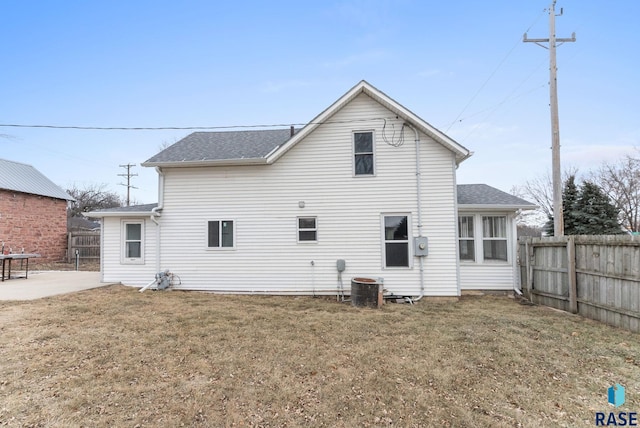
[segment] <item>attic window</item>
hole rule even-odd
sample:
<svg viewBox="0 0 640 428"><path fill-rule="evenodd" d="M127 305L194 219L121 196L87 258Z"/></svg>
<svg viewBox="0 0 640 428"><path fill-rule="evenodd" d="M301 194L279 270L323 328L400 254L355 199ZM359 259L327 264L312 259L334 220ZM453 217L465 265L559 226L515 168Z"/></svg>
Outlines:
<svg viewBox="0 0 640 428"><path fill-rule="evenodd" d="M368 131L364 132L353 132L354 156L354 176L369 176L374 175L374 140L372 131Z"/></svg>

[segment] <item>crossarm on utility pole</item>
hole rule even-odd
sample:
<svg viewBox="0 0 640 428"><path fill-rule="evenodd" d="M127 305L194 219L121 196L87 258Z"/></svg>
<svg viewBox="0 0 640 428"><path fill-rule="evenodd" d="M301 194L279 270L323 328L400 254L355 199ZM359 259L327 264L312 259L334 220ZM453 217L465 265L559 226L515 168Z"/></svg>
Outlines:
<svg viewBox="0 0 640 428"><path fill-rule="evenodd" d="M562 192L562 187L560 153L559 119L557 93L557 78L556 51L557 43L572 42L576 40L575 33L573 33L571 38L556 38L555 33L555 5L556 1L554 0L551 5L549 11L549 39L528 39L525 32L522 42L531 42L549 50L550 62L550 102L552 145L552 170L553 194L554 236L564 236L564 231ZM548 47L541 44L548 43Z"/></svg>

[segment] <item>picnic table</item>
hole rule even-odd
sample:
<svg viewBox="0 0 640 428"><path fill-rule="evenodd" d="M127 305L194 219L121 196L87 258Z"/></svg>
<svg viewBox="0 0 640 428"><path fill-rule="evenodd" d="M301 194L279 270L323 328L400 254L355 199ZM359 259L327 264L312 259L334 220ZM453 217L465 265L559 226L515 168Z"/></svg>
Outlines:
<svg viewBox="0 0 640 428"><path fill-rule="evenodd" d="M2 270L1 281L3 282L7 279L11 279L12 260L19 260L22 262L26 261L25 272L23 279L28 277L28 266L30 258L37 258L41 256L39 254L31 253L18 253L14 254L0 254L0 260L2 264Z"/></svg>

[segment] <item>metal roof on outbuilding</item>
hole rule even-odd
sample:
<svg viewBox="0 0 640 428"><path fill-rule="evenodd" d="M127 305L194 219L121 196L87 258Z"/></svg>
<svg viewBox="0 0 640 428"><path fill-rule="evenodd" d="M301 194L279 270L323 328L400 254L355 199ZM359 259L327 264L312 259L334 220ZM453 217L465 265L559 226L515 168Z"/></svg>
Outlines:
<svg viewBox="0 0 640 428"><path fill-rule="evenodd" d="M0 159L0 189L2 189L24 193L43 196L70 201L75 199L50 180L31 165L3 159Z"/></svg>

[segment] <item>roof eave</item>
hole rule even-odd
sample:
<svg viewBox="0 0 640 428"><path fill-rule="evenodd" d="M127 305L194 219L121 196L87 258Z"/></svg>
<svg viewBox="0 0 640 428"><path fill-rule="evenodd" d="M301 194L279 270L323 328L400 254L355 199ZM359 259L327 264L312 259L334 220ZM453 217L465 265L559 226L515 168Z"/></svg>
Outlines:
<svg viewBox="0 0 640 428"><path fill-rule="evenodd" d="M515 205L493 204L458 204L459 211L506 211L529 210L533 210L539 208L538 206L534 205Z"/></svg>
<svg viewBox="0 0 640 428"><path fill-rule="evenodd" d="M137 212L127 211L107 211L109 212L101 211L93 211L91 212L86 212L82 213L83 216L93 218L116 217L151 217L153 213L150 211L141 211Z"/></svg>
<svg viewBox="0 0 640 428"><path fill-rule="evenodd" d="M268 163L266 158L261 158L232 159L212 160L189 161L155 162L145 162L141 163L141 166L148 167L163 167L180 168L199 167L222 166L231 166L254 165L263 165Z"/></svg>

